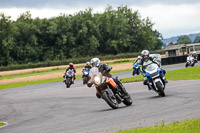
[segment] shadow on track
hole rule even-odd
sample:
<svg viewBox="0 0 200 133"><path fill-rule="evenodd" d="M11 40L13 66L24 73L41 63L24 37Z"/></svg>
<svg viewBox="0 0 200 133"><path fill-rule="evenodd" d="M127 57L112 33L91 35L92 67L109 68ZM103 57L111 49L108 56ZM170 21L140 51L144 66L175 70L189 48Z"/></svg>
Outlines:
<svg viewBox="0 0 200 133"><path fill-rule="evenodd" d="M133 106L134 105L128 106L123 105L125 106L121 106L117 109L114 109L110 108L101 110L93 111L96 112L101 112L112 111L116 111L121 109L126 108Z"/></svg>

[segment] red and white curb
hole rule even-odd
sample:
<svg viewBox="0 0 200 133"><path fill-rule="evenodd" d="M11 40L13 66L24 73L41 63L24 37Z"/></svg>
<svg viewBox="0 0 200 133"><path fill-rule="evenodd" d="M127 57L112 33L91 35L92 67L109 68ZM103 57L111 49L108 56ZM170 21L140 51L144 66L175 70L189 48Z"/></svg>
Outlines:
<svg viewBox="0 0 200 133"><path fill-rule="evenodd" d="M0 126L0 128L2 128L8 125L8 123L6 122L0 122L5 124L2 126Z"/></svg>

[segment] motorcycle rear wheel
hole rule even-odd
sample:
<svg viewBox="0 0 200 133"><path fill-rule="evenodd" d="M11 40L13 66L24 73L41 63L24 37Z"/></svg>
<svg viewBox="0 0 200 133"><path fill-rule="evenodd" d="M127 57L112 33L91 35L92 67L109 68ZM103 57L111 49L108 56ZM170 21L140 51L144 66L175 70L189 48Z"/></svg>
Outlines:
<svg viewBox="0 0 200 133"><path fill-rule="evenodd" d="M102 93L102 97L111 108L116 109L120 106L119 105L115 97L115 100L109 96L109 95L106 91Z"/></svg>

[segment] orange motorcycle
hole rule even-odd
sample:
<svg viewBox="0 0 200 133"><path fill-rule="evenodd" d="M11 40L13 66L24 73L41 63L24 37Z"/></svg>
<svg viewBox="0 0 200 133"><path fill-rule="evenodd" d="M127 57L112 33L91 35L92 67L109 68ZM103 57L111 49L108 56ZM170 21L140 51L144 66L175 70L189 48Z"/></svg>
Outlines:
<svg viewBox="0 0 200 133"><path fill-rule="evenodd" d="M98 68L97 67L93 67L90 71L90 76L91 78L89 82L93 83L93 84L96 88L98 94L101 98L105 100L108 105L114 109L116 109L118 108L120 103L123 102L126 106L130 106L132 103L132 99L130 95L128 93L125 88L118 79L119 78L112 78L104 76L100 73Z"/></svg>

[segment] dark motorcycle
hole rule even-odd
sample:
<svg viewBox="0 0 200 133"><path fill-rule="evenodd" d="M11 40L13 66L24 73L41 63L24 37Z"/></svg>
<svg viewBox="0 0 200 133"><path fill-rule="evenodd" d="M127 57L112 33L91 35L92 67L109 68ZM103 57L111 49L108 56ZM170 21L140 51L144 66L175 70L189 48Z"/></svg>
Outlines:
<svg viewBox="0 0 200 133"><path fill-rule="evenodd" d="M83 68L82 73L83 84L87 84L87 83L89 79L89 69L84 69Z"/></svg>
<svg viewBox="0 0 200 133"><path fill-rule="evenodd" d="M96 88L97 92L100 96L100 97L106 101L106 102L111 108L116 109L118 108L120 103L123 102L126 106L130 106L132 103L132 99L130 95L128 93L125 88L118 79L119 78L110 78L102 75L99 71L97 67L93 67L90 71L90 75L92 82Z"/></svg>
<svg viewBox="0 0 200 133"><path fill-rule="evenodd" d="M70 88L70 86L72 83L72 77L74 77L74 72L72 70L68 70L65 74L65 80L64 81L66 85L66 88Z"/></svg>
<svg viewBox="0 0 200 133"><path fill-rule="evenodd" d="M139 75L140 71L139 65L133 64L133 71L132 75L134 76L135 74Z"/></svg>

